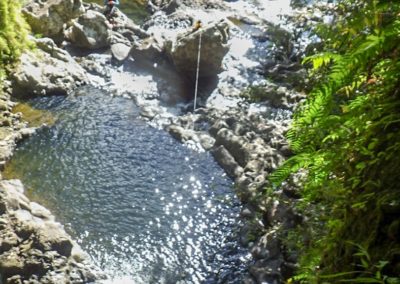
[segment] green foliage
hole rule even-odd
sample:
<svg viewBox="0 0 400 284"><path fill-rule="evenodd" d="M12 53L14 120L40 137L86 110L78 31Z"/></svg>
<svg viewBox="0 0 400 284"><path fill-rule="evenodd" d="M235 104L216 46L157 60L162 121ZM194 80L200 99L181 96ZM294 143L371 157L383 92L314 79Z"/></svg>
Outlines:
<svg viewBox="0 0 400 284"><path fill-rule="evenodd" d="M400 3L396 1L370 0L342 0L337 5L337 18L333 26L318 25L316 31L325 43L324 53L305 58L304 62L313 65L312 75L321 78L295 116L287 137L295 154L283 166L270 176L270 180L277 186L300 168L307 170L307 179L302 189L303 201L302 208L317 206L320 210L306 213L312 215L308 225L318 228L302 246L301 268L295 280L306 283L399 283L400 267L400 187L400 36Z"/></svg>
<svg viewBox="0 0 400 284"><path fill-rule="evenodd" d="M20 55L23 49L28 46L27 35L29 30L27 25L21 15L20 10L20 5L18 1L0 0L0 76L2 72L4 75L4 69L5 65L11 63L17 59Z"/></svg>

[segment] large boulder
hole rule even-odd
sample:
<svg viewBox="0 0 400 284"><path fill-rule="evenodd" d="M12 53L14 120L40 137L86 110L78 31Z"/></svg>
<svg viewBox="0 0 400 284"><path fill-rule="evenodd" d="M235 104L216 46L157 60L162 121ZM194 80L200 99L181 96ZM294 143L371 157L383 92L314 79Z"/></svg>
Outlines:
<svg viewBox="0 0 400 284"><path fill-rule="evenodd" d="M163 53L163 49L162 47L153 36L148 37L148 38L134 44L131 49L130 52L131 56L136 60L144 60L157 61L157 59L161 57Z"/></svg>
<svg viewBox="0 0 400 284"><path fill-rule="evenodd" d="M72 19L76 18L84 12L84 9L81 0L32 0L23 9L23 13L34 33L43 35L43 36L52 38L57 41L62 40L64 24L69 22Z"/></svg>
<svg viewBox="0 0 400 284"><path fill-rule="evenodd" d="M92 10L88 10L85 14L81 15L66 32L66 37L74 46L91 49L98 49L110 46L110 39L111 31L110 26L105 16L98 12Z"/></svg>
<svg viewBox="0 0 400 284"><path fill-rule="evenodd" d="M39 49L34 52L26 52L21 57L21 63L15 69L11 76L12 84L12 91L14 96L21 97L40 95L65 95L69 93L75 88L87 82L87 77L85 72L73 58L65 51L57 47L51 39L45 38L46 39L35 40Z"/></svg>
<svg viewBox="0 0 400 284"><path fill-rule="evenodd" d="M176 40L166 42L166 51L169 57L175 66L178 72L190 79L194 78L196 74L197 63L200 34L201 36L201 56L199 77L212 77L219 73L222 69L221 63L229 48L228 39L229 41L229 23L223 20L216 23L212 23L197 30L188 32L176 38Z"/></svg>

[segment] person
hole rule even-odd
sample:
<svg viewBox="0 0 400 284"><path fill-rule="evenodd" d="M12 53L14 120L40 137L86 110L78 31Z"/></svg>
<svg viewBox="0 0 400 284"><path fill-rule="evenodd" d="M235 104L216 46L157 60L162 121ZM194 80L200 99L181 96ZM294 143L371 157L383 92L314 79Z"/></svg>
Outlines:
<svg viewBox="0 0 400 284"><path fill-rule="evenodd" d="M193 26L192 28L192 32L194 32L198 30L202 27L202 23L201 20L197 20Z"/></svg>
<svg viewBox="0 0 400 284"><path fill-rule="evenodd" d="M110 18L115 12L116 6L120 5L119 4L119 0L104 0L104 4L106 7L104 13L104 15L108 18Z"/></svg>

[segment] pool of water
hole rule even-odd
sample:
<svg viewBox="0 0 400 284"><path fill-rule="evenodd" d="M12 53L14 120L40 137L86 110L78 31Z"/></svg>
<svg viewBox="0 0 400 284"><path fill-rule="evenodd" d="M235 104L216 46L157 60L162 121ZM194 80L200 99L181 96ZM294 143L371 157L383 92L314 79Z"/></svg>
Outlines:
<svg viewBox="0 0 400 284"><path fill-rule="evenodd" d="M38 98L28 102L31 106L51 112L58 119L54 125L39 130L37 134L21 144L5 172L6 178L18 177L25 183L29 197L47 206L66 227L93 259L107 274L114 283L239 283L246 260L244 252L237 243L238 215L240 207L232 189L232 182L208 153L197 153L185 147L173 139L165 132L151 127L139 117L139 111L131 99L113 97L92 87L86 87L67 97Z"/></svg>

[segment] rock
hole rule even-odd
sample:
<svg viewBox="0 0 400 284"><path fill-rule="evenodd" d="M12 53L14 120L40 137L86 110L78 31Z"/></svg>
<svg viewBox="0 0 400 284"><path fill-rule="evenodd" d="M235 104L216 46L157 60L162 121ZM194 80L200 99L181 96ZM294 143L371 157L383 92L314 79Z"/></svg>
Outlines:
<svg viewBox="0 0 400 284"><path fill-rule="evenodd" d="M221 145L216 148L215 148L211 151L217 161L230 177L234 178L238 176L240 176L243 171L243 170L236 161L230 153L224 146Z"/></svg>
<svg viewBox="0 0 400 284"><path fill-rule="evenodd" d="M219 119L210 127L209 132L212 136L216 137L219 130L223 128L229 128L228 124L223 119Z"/></svg>
<svg viewBox="0 0 400 284"><path fill-rule="evenodd" d="M91 49L98 49L110 46L110 28L107 21L106 17L102 14L98 12L92 10L88 10L85 14L81 15L66 32L66 37L74 46Z"/></svg>
<svg viewBox="0 0 400 284"><path fill-rule="evenodd" d="M247 163L245 168L245 172L248 171L258 173L262 171L264 167L264 162L261 160L252 160Z"/></svg>
<svg viewBox="0 0 400 284"><path fill-rule="evenodd" d="M46 251L53 250L57 251L60 255L70 257L73 245L71 240L67 234L63 231L57 223L52 222L50 223L45 223L46 225L41 228L37 233L38 241L37 246L38 248Z"/></svg>
<svg viewBox="0 0 400 284"><path fill-rule="evenodd" d="M68 62L72 59L70 54L66 51L58 47L52 39L48 38L41 38L39 39L31 38L39 49L45 52L53 58L57 59L61 61Z"/></svg>
<svg viewBox="0 0 400 284"><path fill-rule="evenodd" d="M258 266L254 266L250 267L250 274L256 279L256 283L260 283L277 284L281 283L280 279L281 277L280 273L276 272L279 268L280 267L270 268L271 264L267 263L269 264L261 264Z"/></svg>
<svg viewBox="0 0 400 284"><path fill-rule="evenodd" d="M131 48L131 47L125 44L121 43L116 43L111 45L111 51L113 58L120 62L124 61L129 55Z"/></svg>
<svg viewBox="0 0 400 284"><path fill-rule="evenodd" d="M30 202L31 214L37 217L45 219L54 220L54 217L49 210L35 202Z"/></svg>
<svg viewBox="0 0 400 284"><path fill-rule="evenodd" d="M57 41L61 41L63 37L63 28L64 24L84 13L84 9L81 0L35 0L29 2L23 9L22 11L33 32L53 39Z"/></svg>
<svg viewBox="0 0 400 284"><path fill-rule="evenodd" d="M45 208L34 202L30 202L24 194L23 184L18 180L1 180L0 185L0 204L5 205L0 220L0 283L93 283L97 279L101 278L95 267L90 266L87 258L77 244L73 242L60 224L54 221L54 216Z"/></svg>
<svg viewBox="0 0 400 284"><path fill-rule="evenodd" d="M0 274L2 278L6 279L11 276L21 273L24 266L24 263L22 259L15 250L11 250L11 251L5 253L1 255L0 256Z"/></svg>
<svg viewBox="0 0 400 284"><path fill-rule="evenodd" d="M9 251L12 247L16 246L19 242L19 238L18 237L14 232L6 230L4 230L0 232L0 254L4 253L5 251Z"/></svg>
<svg viewBox="0 0 400 284"><path fill-rule="evenodd" d="M166 41L166 52L169 57L178 71L180 73L188 78L193 80L195 77L197 65L198 50L200 35L201 33L201 51L200 70L199 77L211 77L217 75L222 69L221 65L222 60L229 49L228 41L229 37L229 25L227 21L224 20L219 22L210 24L196 31L191 31L178 37L174 42L170 41Z"/></svg>
<svg viewBox="0 0 400 284"><path fill-rule="evenodd" d="M168 127L167 130L173 137L182 142L185 142L193 139L196 135L193 130L183 128L183 127L175 125L172 125Z"/></svg>
<svg viewBox="0 0 400 284"><path fill-rule="evenodd" d="M215 139L209 135L207 134L200 134L199 137L201 146L202 146L206 151L211 149L215 144Z"/></svg>
<svg viewBox="0 0 400 284"><path fill-rule="evenodd" d="M12 94L17 97L25 97L41 95L66 95L79 86L86 83L87 77L85 72L70 55L61 49L55 46L54 42L49 39L41 40L37 41L42 48L33 52L26 52L21 57L20 64L15 68L10 77L13 83Z"/></svg>
<svg viewBox="0 0 400 284"><path fill-rule="evenodd" d="M7 278L6 283L7 284L20 284L24 283L22 281L22 277L19 275L14 275L14 276Z"/></svg>
<svg viewBox="0 0 400 284"><path fill-rule="evenodd" d="M281 251L279 239L274 230L262 236L253 247L251 251L252 255L257 259L276 259L281 253Z"/></svg>
<svg viewBox="0 0 400 284"><path fill-rule="evenodd" d="M137 44L133 45L130 51L131 56L136 60L149 60L153 62L158 60L157 59L163 54L163 49L154 37L148 37L148 38Z"/></svg>
<svg viewBox="0 0 400 284"><path fill-rule="evenodd" d="M36 128L24 128L20 130L20 132L23 138L26 138L31 136L36 132Z"/></svg>
<svg viewBox="0 0 400 284"><path fill-rule="evenodd" d="M151 120L156 116L159 114L159 109L155 108L157 107L149 106L144 106L141 111L140 114L141 116L150 120ZM176 138L178 139L177 136Z"/></svg>
<svg viewBox="0 0 400 284"><path fill-rule="evenodd" d="M221 128L216 135L216 145L223 145L229 152L238 164L242 167L246 166L245 153L243 146L248 142L243 138L243 137L235 135L231 130L225 128Z"/></svg>
<svg viewBox="0 0 400 284"><path fill-rule="evenodd" d="M243 218L250 219L254 217L255 215L255 214L254 210L252 210L248 207L243 207L243 208L240 213L240 216Z"/></svg>

